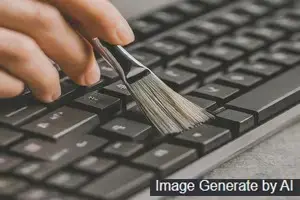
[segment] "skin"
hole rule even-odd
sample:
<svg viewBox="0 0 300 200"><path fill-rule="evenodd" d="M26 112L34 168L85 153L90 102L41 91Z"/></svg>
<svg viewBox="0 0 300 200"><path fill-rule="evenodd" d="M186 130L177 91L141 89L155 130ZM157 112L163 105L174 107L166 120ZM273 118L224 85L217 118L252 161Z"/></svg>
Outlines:
<svg viewBox="0 0 300 200"><path fill-rule="evenodd" d="M24 85L28 85L36 98L43 102L48 103L56 100L61 94L61 90L59 82L59 76L49 59L50 58L57 63L64 72L75 82L80 85L85 86L94 84L100 80L100 71L98 66L91 45L81 36L83 35L87 38L99 37L101 39L113 44L126 45L130 43L134 40L134 34L126 21L114 6L107 0L0 0L0 98L10 98L19 95L24 89Z"/></svg>

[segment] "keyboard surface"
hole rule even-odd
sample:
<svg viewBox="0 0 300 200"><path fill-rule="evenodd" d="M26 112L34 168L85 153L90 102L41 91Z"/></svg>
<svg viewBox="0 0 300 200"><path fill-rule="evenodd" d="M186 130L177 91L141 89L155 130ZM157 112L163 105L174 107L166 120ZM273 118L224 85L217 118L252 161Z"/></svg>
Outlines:
<svg viewBox="0 0 300 200"><path fill-rule="evenodd" d="M62 97L54 103L47 105L36 102L28 89L14 99L0 100L0 198L18 200L121 200L128 199L149 186L150 180L156 178L165 178L217 151L221 152L225 145L242 138L246 133L261 126L288 109L298 104L300 100L300 19L299 8L293 0L184 0L129 21L137 37L136 42L127 47L134 57L153 70L169 86L196 104L215 114L216 119L207 124L177 135L164 137L148 122L115 72L98 56L98 61L103 80L91 87L79 87L61 72ZM141 72L133 70L133 75Z"/></svg>

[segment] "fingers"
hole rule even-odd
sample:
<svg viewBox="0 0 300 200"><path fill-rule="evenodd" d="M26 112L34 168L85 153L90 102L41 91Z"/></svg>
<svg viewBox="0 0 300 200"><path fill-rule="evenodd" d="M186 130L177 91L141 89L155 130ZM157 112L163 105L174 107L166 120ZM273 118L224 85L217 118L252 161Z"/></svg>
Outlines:
<svg viewBox="0 0 300 200"><path fill-rule="evenodd" d="M0 69L0 99L3 98L9 98L14 97L20 94L21 94L24 89L24 83L20 80L12 76L6 72Z"/></svg>
<svg viewBox="0 0 300 200"><path fill-rule="evenodd" d="M111 43L114 44L126 45L130 43L134 40L134 35L130 27L127 22L117 9L107 0L45 0L41 0L49 2L53 4L57 7L64 13L77 21L80 25L81 30L86 31L92 37L98 37Z"/></svg>
<svg viewBox="0 0 300 200"><path fill-rule="evenodd" d="M0 73L0 95L3 97L7 96L8 97L20 93L20 91L23 87L23 84L18 79L24 81L30 88L35 96L42 101L47 103L51 102L59 97L61 91L59 81L59 76L57 71L52 64L33 39L20 33L4 28L0 28L0 66L19 79L14 78L1 70Z"/></svg>
<svg viewBox="0 0 300 200"><path fill-rule="evenodd" d="M14 0L13 3L9 0L0 0L0 26L23 33L31 37L48 57L55 61L70 78L80 85L90 85L99 81L100 77L100 72L93 54L92 47L75 32L65 20L58 10L54 7L48 4L33 0Z"/></svg>

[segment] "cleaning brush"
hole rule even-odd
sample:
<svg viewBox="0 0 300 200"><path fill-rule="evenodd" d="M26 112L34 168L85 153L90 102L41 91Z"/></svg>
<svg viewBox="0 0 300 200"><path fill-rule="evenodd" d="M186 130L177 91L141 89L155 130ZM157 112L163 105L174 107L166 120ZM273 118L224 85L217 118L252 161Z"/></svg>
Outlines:
<svg viewBox="0 0 300 200"><path fill-rule="evenodd" d="M183 132L207 121L214 116L204 109L191 102L170 88L152 72L152 71L137 60L125 50L122 46L116 45L111 45L96 38L94 38L91 42L96 52L98 52L109 65L116 71L141 110L152 124L157 128L159 132L165 135L179 133ZM132 68L141 68L142 73L133 77L129 75Z"/></svg>

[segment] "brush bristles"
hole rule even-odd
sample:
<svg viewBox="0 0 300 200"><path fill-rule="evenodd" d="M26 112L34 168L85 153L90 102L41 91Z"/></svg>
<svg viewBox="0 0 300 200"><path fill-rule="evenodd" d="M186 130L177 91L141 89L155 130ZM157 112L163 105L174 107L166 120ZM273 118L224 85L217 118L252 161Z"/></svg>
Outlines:
<svg viewBox="0 0 300 200"><path fill-rule="evenodd" d="M139 103L141 108L149 119L160 132L166 135L169 134L179 133L192 128L196 126L205 122L214 117L204 109L196 105L174 91L169 87L154 74L150 72L150 74L135 82L130 85L133 94L136 99Z"/></svg>

